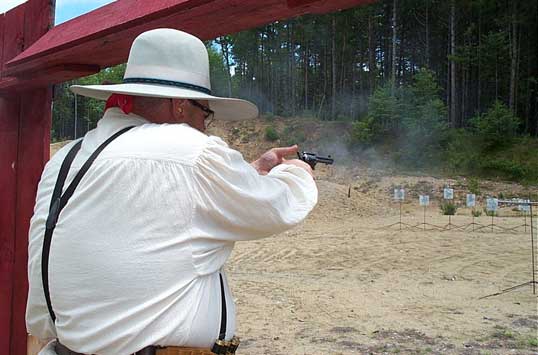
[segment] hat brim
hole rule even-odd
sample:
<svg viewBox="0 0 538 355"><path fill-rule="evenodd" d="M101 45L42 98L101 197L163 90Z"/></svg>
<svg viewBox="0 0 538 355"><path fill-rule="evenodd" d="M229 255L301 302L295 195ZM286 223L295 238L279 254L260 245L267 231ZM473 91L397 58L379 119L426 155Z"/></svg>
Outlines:
<svg viewBox="0 0 538 355"><path fill-rule="evenodd" d="M196 91L187 89L164 85L127 83L128 84L100 85L73 85L69 89L76 94L101 100L106 100L114 93L136 96L163 98L169 98L207 100L211 109L215 112L215 119L224 120L243 120L255 118L259 115L258 107L249 101L238 99L213 96Z"/></svg>

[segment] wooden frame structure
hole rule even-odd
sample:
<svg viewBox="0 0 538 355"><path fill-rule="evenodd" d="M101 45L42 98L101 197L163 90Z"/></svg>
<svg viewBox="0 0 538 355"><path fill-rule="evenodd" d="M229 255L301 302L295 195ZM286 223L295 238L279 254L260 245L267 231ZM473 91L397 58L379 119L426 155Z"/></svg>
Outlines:
<svg viewBox="0 0 538 355"><path fill-rule="evenodd" d="M27 338L25 323L25 312L27 292L27 268L28 228L33 209L37 185L43 168L49 157L52 94L51 85L97 72L102 68L125 62L133 39L146 30L162 27L181 29L206 40L222 35L309 13L325 13L369 3L376 0L197 0L119 0L53 28L55 0L30 0L0 16L0 283L0 354L26 354Z"/></svg>

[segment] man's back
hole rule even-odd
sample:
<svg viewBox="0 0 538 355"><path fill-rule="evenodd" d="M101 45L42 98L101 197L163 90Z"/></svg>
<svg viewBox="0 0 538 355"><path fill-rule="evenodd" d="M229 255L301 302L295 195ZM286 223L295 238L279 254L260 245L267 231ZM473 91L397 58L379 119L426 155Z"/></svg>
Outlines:
<svg viewBox="0 0 538 355"><path fill-rule="evenodd" d="M41 338L57 336L64 345L79 352L110 354L132 353L148 345L180 345L210 347L218 336L221 308L218 272L232 251L234 241L265 236L287 228L303 219L313 206L317 197L316 185L297 168L289 167L274 173L276 179L264 179L268 186L259 185L257 173L218 138L209 137L185 124L151 124L134 115L127 116L112 108L99 123L98 128L87 135L68 176L64 190L91 153L105 140L121 128L132 125L137 126L110 144L99 156L83 179L69 202L61 213L53 237L50 254L49 279L51 300L57 319L54 328L47 310L41 282L41 256L42 240L52 192L60 166L70 146L66 146L51 159L44 172L39 186L36 205L30 228L29 267L30 289L27 312L27 325L31 333ZM262 195L279 193L279 189L297 200L298 211L278 211L278 204ZM227 339L235 333L235 323L233 301L225 284L228 313ZM284 184L277 174L296 180ZM231 182L239 172L244 182ZM249 211L249 201L254 203L250 208L266 211ZM256 226L247 226L243 218Z"/></svg>
<svg viewBox="0 0 538 355"><path fill-rule="evenodd" d="M192 259L188 227L194 211L188 171L206 143L207 136L185 125L168 125L144 124L119 138L103 151L83 180L61 215L54 233L50 256L50 290L52 303L57 316L56 327L59 337L65 345L79 348L78 341L89 346L80 350L90 353L98 349L105 349L113 354L117 348L126 349L119 342L132 343L131 337L146 333L152 336L150 344L185 342L195 312L185 312L199 306L216 290L208 289L212 283L196 270ZM28 304L42 308L39 313L28 311L30 315L38 314L40 319L28 318L31 329L48 323L49 314L43 311L43 292L39 278L43 229L49 206L51 193L61 164L70 146L66 146L48 163L40 186L30 236L30 270L33 281ZM83 163L99 144L118 129L117 124L129 125L136 122L120 121L105 117L100 123L100 127L87 136L67 179L66 187ZM214 332L218 333L219 311L214 316ZM226 253L225 242L221 242L218 251ZM138 350L138 340L133 343L133 351ZM118 334L124 333L125 338L118 340ZM205 270L209 274L217 270ZM113 343L107 344L112 337Z"/></svg>

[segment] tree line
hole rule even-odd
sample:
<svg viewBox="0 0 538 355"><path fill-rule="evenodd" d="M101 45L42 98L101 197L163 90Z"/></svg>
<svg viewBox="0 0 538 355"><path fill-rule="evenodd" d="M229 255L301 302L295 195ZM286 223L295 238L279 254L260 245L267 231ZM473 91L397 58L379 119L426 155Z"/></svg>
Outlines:
<svg viewBox="0 0 538 355"><path fill-rule="evenodd" d="M411 84L416 73L423 69L431 69L441 90L440 94L448 109L446 118L449 126L455 128L468 126L472 117L485 112L498 101L508 106L515 116L522 118L521 132L534 135L538 134L538 10L536 1L454 0L449 1L427 0L383 0L373 4L327 15L305 16L218 38L214 42L220 47L227 66L234 69L236 75L228 77L230 93L256 100L263 111L285 116L308 113L329 120L344 118L354 120L362 118L368 112L367 99L380 86L389 85L393 91L398 87Z"/></svg>
<svg viewBox="0 0 538 355"><path fill-rule="evenodd" d="M396 95L398 88L412 85L416 74L425 69L430 71L439 89L437 94L447 107L444 119L450 128L470 127L473 118L499 103L505 106L520 120L518 133L536 136L538 132L538 6L536 1L454 0L382 0L369 5L325 15L308 15L217 38L208 43L212 68L212 81L215 94L240 97L255 101L263 113L282 116L312 116L325 120L361 121L367 119L370 99L377 89L388 88L391 95ZM57 139L74 135L74 97L66 89L70 82L57 89L54 111L53 138ZM76 107L82 123L77 126L78 136L93 127L101 115L102 103L79 97ZM108 69L97 75L81 79L76 83L93 84L105 80L120 81L124 66Z"/></svg>

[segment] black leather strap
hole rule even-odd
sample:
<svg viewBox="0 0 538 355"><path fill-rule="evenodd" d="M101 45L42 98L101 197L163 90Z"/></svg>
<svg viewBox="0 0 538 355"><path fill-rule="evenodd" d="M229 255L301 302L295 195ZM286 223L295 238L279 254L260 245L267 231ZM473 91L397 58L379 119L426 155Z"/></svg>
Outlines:
<svg viewBox="0 0 538 355"><path fill-rule="evenodd" d="M49 209L49 214L46 223L46 228L43 243L41 264L42 280L43 288L48 310L51 317L54 323L56 318L51 303L49 290L48 273L49 258L52 236L59 212L58 209L60 205L60 198L66 178L72 163L81 146L82 140L80 140L72 147L66 156L61 166L57 180L53 192Z"/></svg>
<svg viewBox="0 0 538 355"><path fill-rule="evenodd" d="M62 196L63 187L72 163L82 144L82 140L76 143L67 154L60 169L51 200L51 204L49 210L49 214L46 223L46 228L43 243L41 266L43 288L48 310L53 321L55 323L56 317L52 307L50 296L48 270L50 250L53 234L59 215L73 194L83 177L102 150L115 139L134 127L132 126L123 129L117 132L100 145L97 149L84 164Z"/></svg>
<svg viewBox="0 0 538 355"><path fill-rule="evenodd" d="M123 83L127 84L131 83L140 84L153 84L171 86L197 91L206 94L211 95L211 90L207 88L198 85L182 82L167 80L151 78L124 78Z"/></svg>
<svg viewBox="0 0 538 355"><path fill-rule="evenodd" d="M227 319L227 313L226 300L224 287L222 273L219 273L220 282L221 294L221 300L222 304L221 309L221 322L219 334L219 340L224 340L226 335Z"/></svg>

